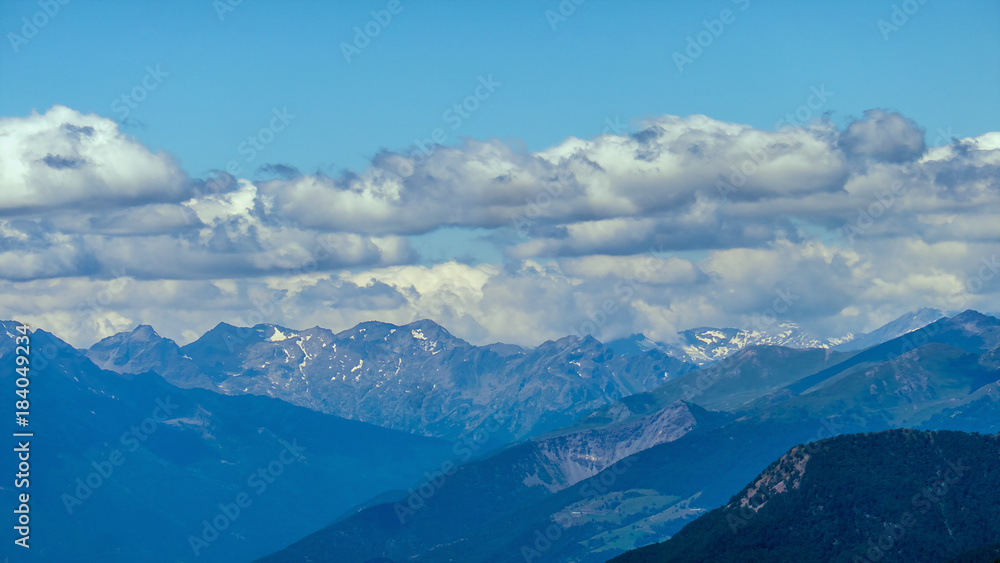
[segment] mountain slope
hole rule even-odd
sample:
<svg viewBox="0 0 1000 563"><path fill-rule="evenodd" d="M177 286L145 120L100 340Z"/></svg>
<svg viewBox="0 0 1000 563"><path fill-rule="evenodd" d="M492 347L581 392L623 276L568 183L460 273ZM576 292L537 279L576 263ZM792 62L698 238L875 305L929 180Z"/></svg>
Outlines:
<svg viewBox="0 0 1000 563"><path fill-rule="evenodd" d="M833 365L839 364L852 355L825 349L796 349L774 346L753 346L739 351L721 361L671 379L656 389L626 397L590 415L579 424L602 423L608 420L643 416L677 400L689 401L711 410L734 412L750 407L754 401L778 391L785 386Z"/></svg>
<svg viewBox="0 0 1000 563"><path fill-rule="evenodd" d="M32 486L41 488L33 495L33 544L30 561L127 562L175 563L179 561L243 562L277 549L308 531L325 525L346 510L389 488L404 488L452 452L452 444L337 418L266 397L226 396L203 389L179 389L154 374L122 375L100 369L80 352L42 330L31 333L32 362L31 407ZM233 519L220 515L220 505L231 506L242 493L251 502ZM0 362L13 366L11 338L0 331ZM0 497L14 503L13 480L0 483ZM1 370L0 384L14 388L13 370ZM213 538L196 553L189 538ZM13 420L13 401L1 405L0 414ZM226 529L205 529L218 516Z"/></svg>
<svg viewBox="0 0 1000 563"><path fill-rule="evenodd" d="M846 351L852 351L865 349L899 337L903 335L922 328L946 316L941 310L928 308L923 308L914 312L906 313L873 331L856 337L844 343L834 346L835 350Z"/></svg>
<svg viewBox="0 0 1000 563"><path fill-rule="evenodd" d="M485 458L459 467L450 474L417 487L407 498L365 509L307 537L283 550L260 561L270 563L311 560L361 563L380 557L392 560L434 561L449 560L439 552L457 546L456 560L475 561L479 555L467 551L468 539L491 529L491 522L506 515L517 514L557 492L569 490L636 453L679 440L695 431L705 431L727 420L702 409L678 402L642 421L610 426L606 429L557 434L526 441Z"/></svg>
<svg viewBox="0 0 1000 563"><path fill-rule="evenodd" d="M995 542L1000 535L1000 472L1000 438L953 432L923 432L896 430L882 433L840 436L805 446L797 446L781 457L723 506L694 521L664 543L646 547L613 559L615 563L815 561L939 561Z"/></svg>
<svg viewBox="0 0 1000 563"><path fill-rule="evenodd" d="M905 354L927 344L933 343L945 345L974 354L985 354L1000 345L1000 320L974 311L966 311L953 317L939 320L920 329L859 352L840 363L796 382L787 388L791 394L800 394L812 392L835 381L852 370L860 369L896 359Z"/></svg>
<svg viewBox="0 0 1000 563"><path fill-rule="evenodd" d="M953 409L976 400L996 387L1000 372L980 363L980 356L954 347L931 342L894 359L873 365L855 366L805 393L792 397L770 409L769 416L793 418L804 412L820 416L831 416L835 414L869 420L882 420L889 426L917 427L944 409Z"/></svg>

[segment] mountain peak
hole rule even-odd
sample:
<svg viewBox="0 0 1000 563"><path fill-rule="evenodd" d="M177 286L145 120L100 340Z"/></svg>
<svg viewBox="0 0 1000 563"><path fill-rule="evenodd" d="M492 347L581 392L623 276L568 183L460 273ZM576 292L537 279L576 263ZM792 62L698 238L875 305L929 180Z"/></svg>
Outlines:
<svg viewBox="0 0 1000 563"><path fill-rule="evenodd" d="M378 340L383 339L389 334L399 329L399 326L389 323L371 320L359 323L353 327L342 331L335 335L338 340Z"/></svg>
<svg viewBox="0 0 1000 563"><path fill-rule="evenodd" d="M192 351L206 351L210 349L219 350L223 349L231 353L236 347L243 347L264 340L259 331L245 327L241 328L224 322L220 322L196 340L182 347L186 354Z"/></svg>
<svg viewBox="0 0 1000 563"><path fill-rule="evenodd" d="M145 340L162 338L154 329L153 327L147 324L140 324L129 333L131 337L146 339Z"/></svg>
<svg viewBox="0 0 1000 563"><path fill-rule="evenodd" d="M966 323L967 322L978 322L990 319L997 320L994 318L971 309L968 309L950 318L954 321Z"/></svg>
<svg viewBox="0 0 1000 563"><path fill-rule="evenodd" d="M658 348L662 349L664 346L650 339L642 333L634 333L627 337L610 341L604 344L616 355L625 356L638 355Z"/></svg>
<svg viewBox="0 0 1000 563"><path fill-rule="evenodd" d="M453 337L443 326L429 319L420 319L402 326L401 329L408 329L412 331L419 331L431 334L449 337Z"/></svg>
<svg viewBox="0 0 1000 563"><path fill-rule="evenodd" d="M404 332L408 331L413 338L437 342L444 344L450 347L459 346L472 346L468 342L455 336L442 326L434 321L426 319L421 319L400 327Z"/></svg>
<svg viewBox="0 0 1000 563"><path fill-rule="evenodd" d="M257 331L262 337L272 342L280 342L296 336L299 331L294 330L281 326L273 324L262 323L254 326L253 329Z"/></svg>
<svg viewBox="0 0 1000 563"><path fill-rule="evenodd" d="M222 333L234 331L238 328L231 324L224 322L219 322L216 326L209 330L206 334L209 332L217 332Z"/></svg>
<svg viewBox="0 0 1000 563"><path fill-rule="evenodd" d="M152 326L145 324L140 324L130 331L117 333L106 337L94 344L91 349L96 350L119 346L127 344L145 345L145 344L168 340L157 333Z"/></svg>

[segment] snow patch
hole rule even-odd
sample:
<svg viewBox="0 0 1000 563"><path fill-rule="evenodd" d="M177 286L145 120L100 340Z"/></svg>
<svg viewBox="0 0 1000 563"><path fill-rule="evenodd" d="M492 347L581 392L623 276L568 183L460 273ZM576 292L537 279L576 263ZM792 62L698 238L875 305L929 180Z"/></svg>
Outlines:
<svg viewBox="0 0 1000 563"><path fill-rule="evenodd" d="M274 331L270 337L269 336L269 341L274 342L278 342L286 340L295 335L291 334L286 335L286 334L282 332L275 326Z"/></svg>

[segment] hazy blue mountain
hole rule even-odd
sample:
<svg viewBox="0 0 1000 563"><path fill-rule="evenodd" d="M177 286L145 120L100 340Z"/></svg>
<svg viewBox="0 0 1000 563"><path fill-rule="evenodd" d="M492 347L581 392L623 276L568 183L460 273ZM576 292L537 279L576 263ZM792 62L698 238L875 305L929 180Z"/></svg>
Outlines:
<svg viewBox="0 0 1000 563"><path fill-rule="evenodd" d="M859 352L843 362L805 378L788 387L789 392L795 394L806 394L833 383L853 370L863 369L883 362L895 360L927 344L933 343L958 349L970 354L985 354L1000 345L1000 320L974 311L966 311L953 317L939 320L917 330Z"/></svg>
<svg viewBox="0 0 1000 563"><path fill-rule="evenodd" d="M723 360L673 378L654 390L635 394L591 414L588 419L602 420L609 416L643 416L652 409L656 409L677 400L690 401L712 410L736 412L750 407L755 400L765 397L802 378L848 359L852 354L825 349L798 349L775 346L752 346L740 350Z"/></svg>
<svg viewBox="0 0 1000 563"><path fill-rule="evenodd" d="M141 373L171 371L171 383L183 387L211 387L213 382L194 362L181 351L181 347L171 340L160 336L150 325L139 325L134 330L113 335L102 340L91 347L86 354L98 367L115 372L137 374Z"/></svg>
<svg viewBox="0 0 1000 563"><path fill-rule="evenodd" d="M769 330L702 327L681 331L671 343L656 342L639 333L607 343L617 354L627 355L640 353L657 348L676 358L703 366L730 356L738 351L751 346L777 346L800 349L817 348L830 348L846 352L861 350L888 341L925 326L947 315L936 309L925 308L903 315L869 333L858 335L848 334L838 338L822 339L810 334L791 322L779 323Z"/></svg>
<svg viewBox="0 0 1000 563"><path fill-rule="evenodd" d="M323 328L297 330L271 325L258 325L249 329L220 324L187 346L179 347L144 327L104 339L86 352L98 365L121 372L155 371L176 385L205 387L227 394L265 395L326 413L414 433L456 439L497 422L504 431L491 433L501 444L569 425L590 411L637 392L648 390L695 367L656 349L628 356L618 355L593 338L568 337L528 349L499 344L475 347L430 321L419 321L403 326L368 321L338 334Z"/></svg>
<svg viewBox="0 0 1000 563"><path fill-rule="evenodd" d="M539 486L524 488L523 481L535 474L535 465L521 466L520 461L530 459L531 443L514 446L475 465L475 479L446 480L424 507L400 524L392 503L373 507L316 533L264 559L259 563L288 563L300 561L359 563L373 560L434 562L459 561L474 563L526 561L598 563L634 547L651 543L677 532L686 523L722 503L790 445L816 439L821 424L733 421L707 419L713 415L688 405L697 418L705 418L694 429L673 440L644 449L571 486L550 492Z"/></svg>
<svg viewBox="0 0 1000 563"><path fill-rule="evenodd" d="M879 328L871 332L859 335L844 343L834 346L836 350L847 351L861 350L880 344L926 326L946 316L942 311L930 308L923 308L913 312L904 314Z"/></svg>
<svg viewBox="0 0 1000 563"><path fill-rule="evenodd" d="M794 448L772 464L723 506L697 519L666 542L646 547L613 559L614 563L749 562L795 561L804 562L903 561L943 561L962 554L963 561L994 561L1000 529L1000 466L1000 437L954 432L923 432L895 430L880 433L841 436Z"/></svg>
<svg viewBox="0 0 1000 563"><path fill-rule="evenodd" d="M267 397L222 395L208 390L176 388L154 373L123 375L99 369L86 356L43 330L31 334L31 462L32 557L16 561L131 562L135 561L173 563L180 561L244 562L274 550L330 522L346 510L386 490L405 488L452 454L452 443L410 435L324 414ZM0 330L0 362L11 367L16 323L6 322ZM213 523L217 517L223 531L196 556L188 537L204 537L206 522ZM14 481L0 481L0 497L14 504ZM14 390L14 369L0 370L0 386ZM231 506L242 493L250 503L236 515ZM0 406L0 414L12 422L14 400ZM156 352L171 355L169 347L160 346ZM7 459L2 466L15 474ZM224 516L222 504L234 518Z"/></svg>
<svg viewBox="0 0 1000 563"><path fill-rule="evenodd" d="M569 487L523 487L524 483L552 483L529 461L537 446L522 443L481 461L488 475L504 479L481 478L472 485L446 481L436 493L443 499L437 509L419 512L404 527L386 524L391 504L373 507L299 542L264 561L333 561L323 554L349 552L348 562L383 556L394 561L524 561L526 552L539 561L598 563L616 554L672 535L692 519L724 503L736 491L792 446L846 432L878 431L910 424L927 428L996 431L1000 373L996 368L997 319L968 312L941 321L922 335L901 337L862 353L752 346L703 370L683 374L655 390L631 396L599 410L570 427L538 438L543 441L565 435L586 438L569 450L556 448L548 462L553 467L578 467L574 452L586 451L580 443L607 444L623 439L615 433L622 428L648 428L679 395L688 395L687 409L695 412L694 402L739 411L741 415L702 423L677 438L641 449ZM487 511L472 505L485 498ZM557 539L537 536L548 529ZM448 519L461 513L460 526Z"/></svg>
<svg viewBox="0 0 1000 563"><path fill-rule="evenodd" d="M658 349L675 358L702 366L716 362L728 357L743 349L754 346L777 346L796 349L829 348L840 342L852 338L848 336L840 339L826 340L814 337L801 329L794 323L786 322L777 325L769 330L701 327L680 331L672 343L656 342L641 334L634 334L628 337L611 341L606 345L617 354L624 355L638 354L654 349Z"/></svg>
<svg viewBox="0 0 1000 563"><path fill-rule="evenodd" d="M700 328L686 330L679 333L680 342L676 345L699 366L725 358L740 350L752 346L779 346L791 348L827 348L831 346L831 341L818 338L801 329L796 323L784 322L768 329Z"/></svg>
<svg viewBox="0 0 1000 563"><path fill-rule="evenodd" d="M646 419L594 429L560 433L524 441L485 458L462 466L437 481L430 481L406 496L362 510L261 561L269 563L312 560L348 563L387 560L444 561L448 560L477 561L490 560L491 554L478 549L471 553L469 538L493 534L493 522L502 517L533 512L533 506L556 493L573 489L633 454L676 441L688 435L716 427L728 419L678 401Z"/></svg>

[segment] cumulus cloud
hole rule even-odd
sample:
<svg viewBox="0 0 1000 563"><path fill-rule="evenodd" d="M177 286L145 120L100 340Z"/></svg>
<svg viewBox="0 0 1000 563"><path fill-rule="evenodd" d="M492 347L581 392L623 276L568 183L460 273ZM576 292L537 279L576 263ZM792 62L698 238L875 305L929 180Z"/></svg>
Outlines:
<svg viewBox="0 0 1000 563"><path fill-rule="evenodd" d="M186 175L168 154L151 152L135 139L122 133L113 121L93 114L85 115L63 106L55 106L43 114L34 113L25 118L0 118L0 214L9 215L69 206L106 207L115 205L175 201L185 199L189 194L189 183Z"/></svg>
<svg viewBox="0 0 1000 563"><path fill-rule="evenodd" d="M522 224L530 226L632 218L658 217L680 208L699 208L699 200L719 197L719 180L739 183L734 199L755 200L841 190L848 170L835 143L836 132L828 125L768 132L698 116L682 118L670 116L649 120L640 134L630 135L606 135L590 140L572 138L539 153L519 152L503 142L466 140L457 148L443 147L421 158L383 152L363 174L350 173L336 178L312 175L261 183L261 191L272 197L278 213L310 228L375 233L417 234L447 226L494 228Z"/></svg>
<svg viewBox="0 0 1000 563"><path fill-rule="evenodd" d="M780 320L797 322L821 337L866 330L916 307L995 309L1000 275L990 275L1000 233L1000 132L927 149L920 126L898 113L874 109L841 129L826 121L771 132L702 116L650 118L633 133L569 139L534 153L496 140L470 140L420 156L383 150L366 169L337 175L305 174L283 163L258 168L265 181L220 175L211 179L189 179L168 154L149 151L110 120L57 106L43 114L0 120L0 305L8 316L36 322L82 345L137 323L153 324L161 333L187 342L221 321L237 324L272 322L298 328L320 325L340 330L367 319L400 323L430 317L473 342L503 341L531 345L577 332L608 339L639 332L668 342L677 330L698 326L742 326L770 310L779 294L797 296ZM446 228L457 237L466 231L493 245L501 259L429 262L416 250L428 240L412 237Z"/></svg>
<svg viewBox="0 0 1000 563"><path fill-rule="evenodd" d="M202 279L296 273L303 270L323 271L409 262L416 259L407 239L392 235L376 237L350 232L331 233L305 230L271 212L270 200L251 181L224 176L210 181L191 181L168 154L150 152L135 139L120 132L115 121L95 115L86 115L58 105L43 114L34 113L26 118L0 118L0 266L0 278L11 280L54 279L78 276L112 278L126 272L137 279Z"/></svg>
<svg viewBox="0 0 1000 563"><path fill-rule="evenodd" d="M839 145L849 155L878 161L898 163L916 160L926 149L923 130L913 121L896 112L890 112L880 109L873 109L865 112L864 118L854 121L840 134Z"/></svg>

